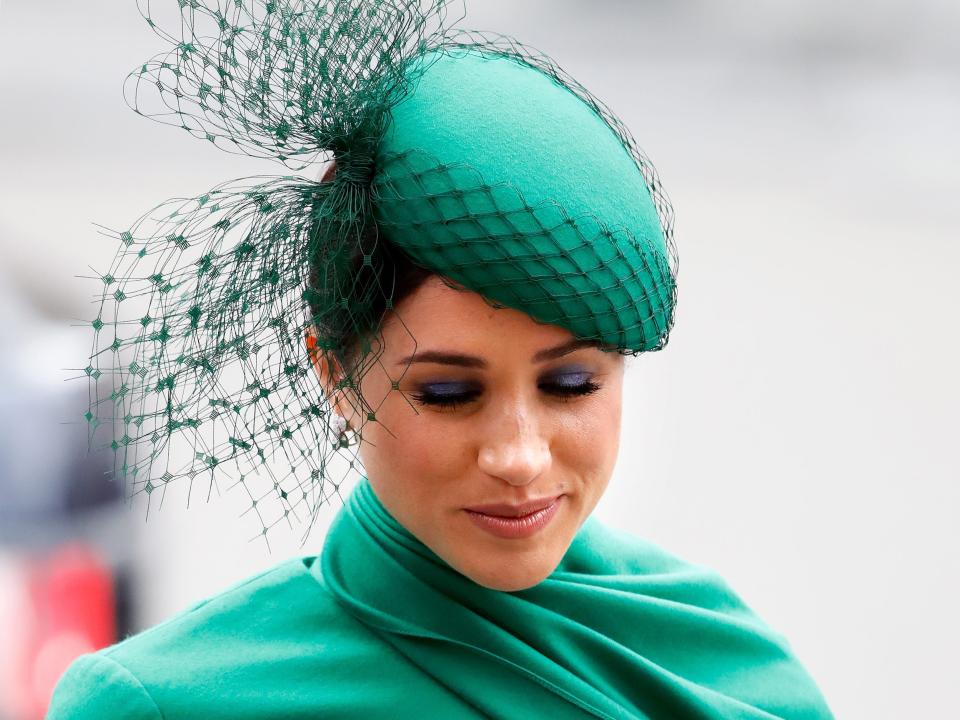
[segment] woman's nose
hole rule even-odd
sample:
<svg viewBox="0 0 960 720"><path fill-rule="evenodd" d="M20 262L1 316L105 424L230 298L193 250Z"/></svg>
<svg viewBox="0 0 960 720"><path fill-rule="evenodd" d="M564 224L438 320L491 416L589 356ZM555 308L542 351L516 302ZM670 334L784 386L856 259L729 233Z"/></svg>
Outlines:
<svg viewBox="0 0 960 720"><path fill-rule="evenodd" d="M495 425L481 443L478 455L478 464L481 470L490 475L500 478L513 485L522 485L530 483L549 469L551 458L549 441L540 430L535 420L522 411L516 411L507 416L503 416L494 421Z"/></svg>

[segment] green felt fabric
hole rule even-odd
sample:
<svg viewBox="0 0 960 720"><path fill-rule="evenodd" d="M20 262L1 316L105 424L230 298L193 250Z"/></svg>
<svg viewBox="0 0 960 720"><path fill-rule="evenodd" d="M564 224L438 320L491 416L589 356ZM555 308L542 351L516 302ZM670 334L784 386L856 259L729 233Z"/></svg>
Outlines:
<svg viewBox="0 0 960 720"><path fill-rule="evenodd" d="M130 718L505 718L718 718L820 720L832 717L821 694L782 636L765 625L714 571L680 560L652 544L588 519L554 574L535 587L512 594L482 588L453 570L395 521L380 504L367 480L361 480L334 521L320 557L290 560L117 645L75 661L57 686L48 717L54 720Z"/></svg>
<svg viewBox="0 0 960 720"><path fill-rule="evenodd" d="M338 605L314 570L315 558L290 560L193 608L105 650L80 658L68 670L55 688L47 720L177 720L337 718L420 720L426 717L449 718L480 717L454 693L431 679Z"/></svg>
<svg viewBox="0 0 960 720"><path fill-rule="evenodd" d="M521 310L542 321L565 326L576 336L599 338L621 348L654 350L667 331L672 309L673 284L665 240L651 195L639 166L622 141L591 106L551 76L512 57L471 49L446 48L429 52L409 72L418 79L409 95L391 109L390 124L379 148L373 185L375 215L386 236L420 262L501 303Z"/></svg>

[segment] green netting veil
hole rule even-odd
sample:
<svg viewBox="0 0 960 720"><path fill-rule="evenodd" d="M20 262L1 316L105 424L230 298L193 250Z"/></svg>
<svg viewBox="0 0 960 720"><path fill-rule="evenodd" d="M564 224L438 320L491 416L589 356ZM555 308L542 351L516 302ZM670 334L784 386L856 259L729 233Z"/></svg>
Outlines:
<svg viewBox="0 0 960 720"><path fill-rule="evenodd" d="M338 390L350 391L365 422L376 422L380 398L363 398L359 381L379 358L378 326L392 306L396 285L389 259L398 254L499 306L512 307L618 352L634 354L663 348L673 323L677 263L670 206L652 166L611 111L546 57L504 36L457 30L448 24L445 1L341 0L288 2L180 0L174 21L161 24L147 1L140 11L169 48L130 74L125 87L128 103L139 113L181 128L226 150L278 160L289 174L232 181L196 197L168 200L116 234L121 249L102 280L89 365L91 433L107 432L116 454L116 470L136 493L162 493L176 480L209 494L237 484L245 489L265 535L277 522L310 521L356 463L364 422L345 434L332 425L332 399L323 394L308 357L305 332L314 331L320 352L330 354L346 372ZM336 172L321 181L317 167L335 158ZM347 347L358 342L360 350L346 363Z"/></svg>

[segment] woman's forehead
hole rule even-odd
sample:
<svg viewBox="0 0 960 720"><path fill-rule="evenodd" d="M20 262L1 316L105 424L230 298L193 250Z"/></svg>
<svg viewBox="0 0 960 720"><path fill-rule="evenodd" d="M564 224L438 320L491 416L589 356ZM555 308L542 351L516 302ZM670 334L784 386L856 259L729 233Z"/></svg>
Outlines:
<svg viewBox="0 0 960 720"><path fill-rule="evenodd" d="M449 287L441 277L433 276L397 305L395 312L407 328L418 337L448 337L452 339L477 334L492 334L504 337L562 341L573 337L570 331L563 327L538 322L525 312L512 308L494 305L480 294L471 290Z"/></svg>
<svg viewBox="0 0 960 720"><path fill-rule="evenodd" d="M455 353L484 358L508 357L512 360L533 361L539 352L539 362L551 358L542 351L561 349L567 352L597 345L595 341L578 340L568 329L560 326L539 322L526 313L512 308L492 306L482 295L472 291L450 287L440 277L432 277L399 304L382 329L383 337L387 352L391 358L409 358L428 353Z"/></svg>

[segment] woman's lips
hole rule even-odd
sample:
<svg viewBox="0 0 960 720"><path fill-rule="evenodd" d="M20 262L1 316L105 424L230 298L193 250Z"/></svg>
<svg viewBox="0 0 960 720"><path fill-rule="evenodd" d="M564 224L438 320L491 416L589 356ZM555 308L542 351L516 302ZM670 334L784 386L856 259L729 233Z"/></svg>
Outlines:
<svg viewBox="0 0 960 720"><path fill-rule="evenodd" d="M503 517L518 517L532 513L536 511L547 507L561 496L557 496L537 498L514 504L508 503L494 503L470 506L464 509L471 511Z"/></svg>
<svg viewBox="0 0 960 720"><path fill-rule="evenodd" d="M496 536L509 539L518 539L530 537L547 525L556 514L563 496L527 503L526 506L477 506L473 508L465 508L465 512L476 525ZM507 511L508 515L501 515L494 513L491 507L501 512Z"/></svg>

